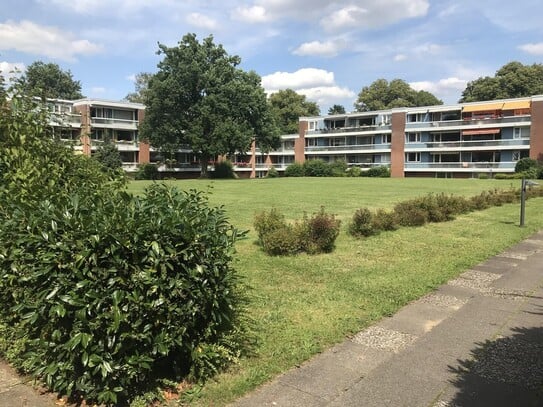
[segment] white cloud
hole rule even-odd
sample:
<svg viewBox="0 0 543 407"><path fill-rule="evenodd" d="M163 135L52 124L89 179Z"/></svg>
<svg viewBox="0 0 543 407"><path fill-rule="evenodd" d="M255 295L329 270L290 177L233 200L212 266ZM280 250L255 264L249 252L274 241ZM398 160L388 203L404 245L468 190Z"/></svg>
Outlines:
<svg viewBox="0 0 543 407"><path fill-rule="evenodd" d="M271 20L271 18L268 14L265 8L260 6L253 6L251 7L238 7L232 14L233 19L239 20L251 23L256 23L265 22Z"/></svg>
<svg viewBox="0 0 543 407"><path fill-rule="evenodd" d="M90 90L93 95L100 95L106 93L106 88L102 87L92 87L91 90Z"/></svg>
<svg viewBox="0 0 543 407"><path fill-rule="evenodd" d="M461 93L466 87L469 80L467 79L461 79L457 77L450 77L434 81L435 82L429 81L412 82L408 84L414 89L418 91L423 90L431 93L442 100L447 104L454 103L458 100Z"/></svg>
<svg viewBox="0 0 543 407"><path fill-rule="evenodd" d="M4 77L6 85L9 85L10 80L19 77L26 69L25 64L20 62L18 63L11 63L3 60L0 64L0 74Z"/></svg>
<svg viewBox="0 0 543 407"><path fill-rule="evenodd" d="M346 99L352 99L356 96L355 92L354 92L347 88L343 88L338 86L321 86L317 87L303 89L299 89L295 92L305 95L307 99L315 102L320 105L325 105L332 104L337 101L342 101Z"/></svg>
<svg viewBox="0 0 543 407"><path fill-rule="evenodd" d="M186 20L187 23L196 27L211 30L215 30L218 26L217 21L207 16L200 13L195 12L187 15Z"/></svg>
<svg viewBox="0 0 543 407"><path fill-rule="evenodd" d="M262 77L262 86L269 92L290 88L294 90L304 88L322 86L324 85L329 86L334 85L334 73L320 69L312 68L304 68L292 73L286 72L277 72Z"/></svg>
<svg viewBox="0 0 543 407"><path fill-rule="evenodd" d="M539 42L541 43L529 43L519 46L519 49L530 54L535 55L543 55L543 42Z"/></svg>
<svg viewBox="0 0 543 407"><path fill-rule="evenodd" d="M56 27L46 26L41 26L30 21L22 21L19 23L11 21L5 23L0 25L0 50L14 50L30 54L56 58L67 61L74 61L77 55L90 55L102 51L100 46L84 39L76 39L71 33L62 31Z"/></svg>
<svg viewBox="0 0 543 407"><path fill-rule="evenodd" d="M352 99L357 95L348 88L341 87L336 84L334 78L334 73L320 69L312 68L304 68L292 73L284 72L277 72L273 74L262 77L262 85L269 95L280 90L287 89L291 89L298 93L306 96L308 100L313 101L322 106L332 105L337 102L343 102L347 99Z"/></svg>
<svg viewBox="0 0 543 407"><path fill-rule="evenodd" d="M134 82L136 81L136 74L131 74L125 77L125 79L129 81Z"/></svg>
<svg viewBox="0 0 543 407"><path fill-rule="evenodd" d="M167 6L173 3L168 0L115 0L37 0L48 8L52 5L58 6L59 9L66 10L79 14L86 15L110 15L114 13L125 16L128 14L136 14L147 8L154 9Z"/></svg>
<svg viewBox="0 0 543 407"><path fill-rule="evenodd" d="M398 54L394 56L394 60L395 62L399 62L403 61L407 59L407 56L404 54Z"/></svg>
<svg viewBox="0 0 543 407"><path fill-rule="evenodd" d="M337 40L333 41L329 41L323 42L315 41L304 43L294 50L292 54L303 56L317 56L332 57L337 55L346 46L345 41L341 40Z"/></svg>
<svg viewBox="0 0 543 407"><path fill-rule="evenodd" d="M320 22L322 27L326 30L331 31L345 30L354 28L365 29L382 27L393 24L405 19L425 16L429 8L429 0L359 0L348 4L344 7L323 16Z"/></svg>
<svg viewBox="0 0 543 407"><path fill-rule="evenodd" d="M430 54L434 55L439 53L443 48L442 46L437 44L432 43L428 43L416 47L415 46L414 51L419 54Z"/></svg>

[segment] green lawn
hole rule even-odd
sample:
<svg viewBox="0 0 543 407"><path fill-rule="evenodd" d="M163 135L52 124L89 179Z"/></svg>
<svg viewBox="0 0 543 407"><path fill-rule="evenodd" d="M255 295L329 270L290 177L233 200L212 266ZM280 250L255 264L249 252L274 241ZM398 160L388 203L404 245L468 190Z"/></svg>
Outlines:
<svg viewBox="0 0 543 407"><path fill-rule="evenodd" d="M256 346L251 357L242 359L239 364L206 385L192 403L196 405L223 405L317 353L385 316L391 314L407 303L425 294L470 267L543 228L543 198L528 200L526 207L526 228L518 228L519 204L507 205L458 217L455 221L416 228L406 228L357 241L346 234L346 226L355 210L361 207L390 208L399 201L433 192L445 192L470 196L494 188L519 187L519 181L428 179L311 178L214 181L191 180L171 182L183 189L197 189L211 192L210 201L213 205L224 205L232 223L240 228L250 230L248 238L238 243L238 254L235 266L243 277L250 296L249 313L253 320ZM315 212L322 206L342 220L342 230L334 253L314 256L302 255L294 257L267 257L256 246L252 223L255 212L276 206L291 220ZM129 184L129 190L139 193L148 183L140 181Z"/></svg>

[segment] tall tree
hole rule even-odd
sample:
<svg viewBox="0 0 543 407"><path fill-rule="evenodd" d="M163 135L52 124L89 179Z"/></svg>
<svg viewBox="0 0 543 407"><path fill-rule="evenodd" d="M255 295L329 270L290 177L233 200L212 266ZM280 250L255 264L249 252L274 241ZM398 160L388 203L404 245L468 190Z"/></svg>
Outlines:
<svg viewBox="0 0 543 407"><path fill-rule="evenodd" d="M81 91L81 82L73 79L72 74L69 70L65 71L60 68L56 63L45 63L40 61L36 61L29 65L25 72L19 80L25 93L32 96L36 96L44 98L53 98L66 99L70 100L83 98Z"/></svg>
<svg viewBox="0 0 543 407"><path fill-rule="evenodd" d="M487 76L478 78L468 83L466 88L463 92L460 102L468 102L509 98L525 97L535 95L543 94L543 64L524 65L518 61L513 61L506 64L497 71L494 77Z"/></svg>
<svg viewBox="0 0 543 407"><path fill-rule="evenodd" d="M142 72L137 74L136 73L134 85L135 87L135 91L128 94L125 98L125 100L135 103L145 103L145 95L148 89L150 80L154 74L146 72Z"/></svg>
<svg viewBox="0 0 543 407"><path fill-rule="evenodd" d="M148 89L145 93L146 114L140 129L141 136L163 152L171 153L188 144L201 161L201 176L206 177L208 160L218 155L225 155L248 151L254 139L262 150L278 147L279 139L260 78L254 71L246 72L239 68L240 58L228 54L221 45L214 44L212 35L206 38L200 43L194 34L186 34L175 48L159 44L158 54L163 56L163 60L158 64L158 72L150 79Z"/></svg>
<svg viewBox="0 0 543 407"><path fill-rule="evenodd" d="M2 105L6 100L7 94L5 80L4 76L0 73L0 105Z"/></svg>
<svg viewBox="0 0 543 407"><path fill-rule="evenodd" d="M317 104L306 100L306 96L297 93L291 89L284 90L280 90L269 97L269 102L282 134L291 134L298 133L298 127L299 117L304 116L317 116L320 114L320 110Z"/></svg>
<svg viewBox="0 0 543 407"><path fill-rule="evenodd" d="M345 114L346 112L345 107L341 105L334 104L333 106L329 108L328 113L328 115Z"/></svg>
<svg viewBox="0 0 543 407"><path fill-rule="evenodd" d="M358 112L366 111L383 110L398 107L409 107L439 105L444 103L429 92L423 90L419 91L414 90L409 84L400 79L394 79L389 82L385 79L378 79L369 86L364 87L360 92L354 106Z"/></svg>

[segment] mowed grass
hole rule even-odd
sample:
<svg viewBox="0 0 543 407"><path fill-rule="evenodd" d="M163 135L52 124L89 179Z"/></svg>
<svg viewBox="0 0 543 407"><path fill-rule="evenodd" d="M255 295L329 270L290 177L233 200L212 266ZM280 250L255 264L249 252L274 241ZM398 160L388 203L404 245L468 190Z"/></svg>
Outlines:
<svg viewBox="0 0 543 407"><path fill-rule="evenodd" d="M518 227L519 204L506 205L464 215L451 222L432 224L417 228L405 228L358 241L346 233L347 224L355 210L361 207L392 208L396 202L427 194L443 192L469 196L495 188L519 187L520 181L429 179L308 178L281 179L210 181L195 180L169 181L182 189L196 189L210 192L210 204L224 206L232 223L241 229L250 230L247 239L240 241L235 266L243 278L250 300L248 312L251 319L255 344L250 356L242 358L238 364L205 385L190 402L195 405L225 405L267 381L385 316L390 315L409 302L429 292L465 270L543 228L543 198L531 199L526 204L526 228ZM301 255L294 257L269 257L259 250L252 224L255 212L276 207L292 220L317 211L322 207L342 220L342 230L333 253L313 256ZM132 181L128 189L139 194L148 183Z"/></svg>

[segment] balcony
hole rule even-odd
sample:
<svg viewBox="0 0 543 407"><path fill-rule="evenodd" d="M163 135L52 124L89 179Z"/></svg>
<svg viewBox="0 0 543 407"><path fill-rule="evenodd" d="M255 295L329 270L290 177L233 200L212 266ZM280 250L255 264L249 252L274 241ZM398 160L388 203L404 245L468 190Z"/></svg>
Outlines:
<svg viewBox="0 0 543 407"><path fill-rule="evenodd" d="M356 152L360 152L367 151L372 152L376 150L380 150L384 151L389 152L391 148L391 144L390 143L386 144L378 144L356 145L328 146L305 146L305 152L309 153L322 152L327 152L331 153L336 152L345 152L349 151Z"/></svg>
<svg viewBox="0 0 543 407"><path fill-rule="evenodd" d="M439 151L469 151L495 149L496 150L521 149L529 149L530 143L530 138L524 138L520 139L504 139L496 140L474 141L457 141L447 142L405 143L405 151L420 151L424 150Z"/></svg>
<svg viewBox="0 0 543 407"><path fill-rule="evenodd" d="M443 163L425 162L406 162L404 166L405 170L414 171L453 171L464 172L485 171L514 172L516 162L447 162Z"/></svg>
<svg viewBox="0 0 543 407"><path fill-rule="evenodd" d="M509 116L507 117L480 119L471 119L457 120L433 122L412 122L406 123L406 130L420 130L431 131L452 130L454 129L463 130L469 127L484 127L498 124L503 126L508 124L512 126L521 124L526 125L531 125L531 116Z"/></svg>
<svg viewBox="0 0 543 407"><path fill-rule="evenodd" d="M127 130L137 130L138 120L130 120L110 118L95 117L91 117L91 126L98 128L111 128Z"/></svg>
<svg viewBox="0 0 543 407"><path fill-rule="evenodd" d="M81 114L61 113L53 113L49 118L49 124L52 126L60 127L64 127L81 128Z"/></svg>
<svg viewBox="0 0 543 407"><path fill-rule="evenodd" d="M351 127L331 128L326 128L314 130L309 130L305 133L308 135L334 134L340 134L360 132L361 133L369 132L373 132L378 133L391 130L391 124L384 124L382 125L372 125Z"/></svg>

